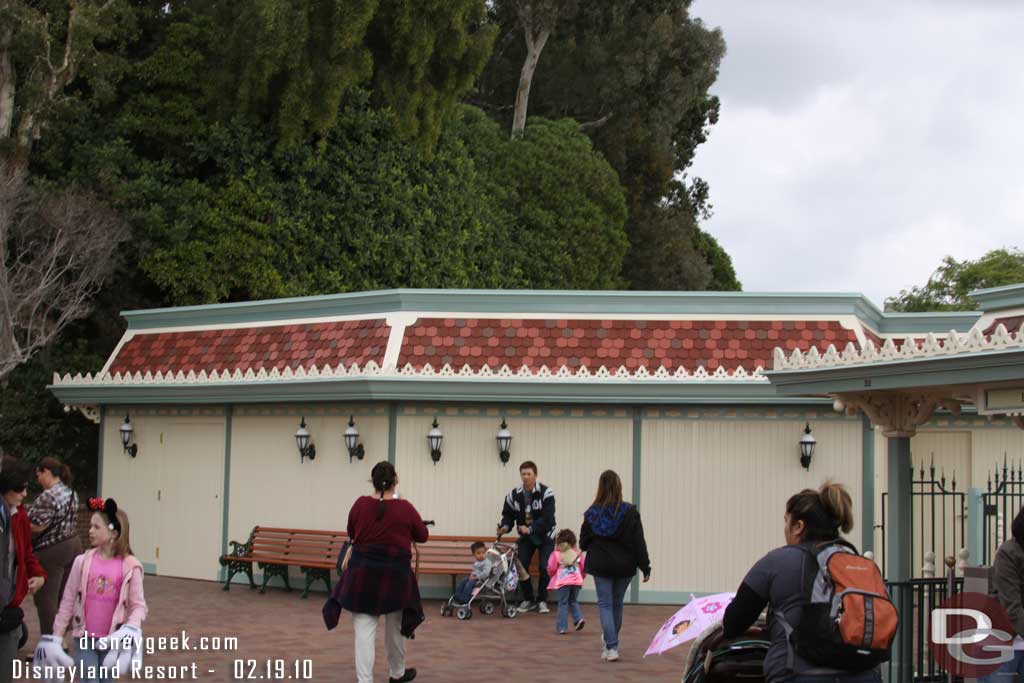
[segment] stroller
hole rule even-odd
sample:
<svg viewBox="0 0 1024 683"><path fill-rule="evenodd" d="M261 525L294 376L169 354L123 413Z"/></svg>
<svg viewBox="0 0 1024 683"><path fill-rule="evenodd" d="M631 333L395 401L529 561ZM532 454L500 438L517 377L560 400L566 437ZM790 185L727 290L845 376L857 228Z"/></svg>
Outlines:
<svg viewBox="0 0 1024 683"><path fill-rule="evenodd" d="M490 615L494 613L496 604L500 604L500 613L507 618L515 618L518 613L512 601L518 587L520 576L525 576L526 572L518 558L516 545L503 544L496 540L487 551L487 558L491 564L490 572L486 578L474 587L469 601L464 604L457 604L454 593L442 607L442 616L454 615L461 620L472 618L472 606L478 603L481 614Z"/></svg>
<svg viewBox="0 0 1024 683"><path fill-rule="evenodd" d="M764 617L762 615L751 629L737 638L713 640L704 636L692 644L686 663L682 683L764 683L763 662L769 643Z"/></svg>

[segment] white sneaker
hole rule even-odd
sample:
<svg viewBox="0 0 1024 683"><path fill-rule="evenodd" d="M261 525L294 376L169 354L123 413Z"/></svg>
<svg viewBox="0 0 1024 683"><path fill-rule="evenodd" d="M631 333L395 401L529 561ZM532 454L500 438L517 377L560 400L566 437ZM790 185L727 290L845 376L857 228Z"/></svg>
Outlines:
<svg viewBox="0 0 1024 683"><path fill-rule="evenodd" d="M536 608L536 604L530 601L523 600L517 609L518 613L523 613L528 612Z"/></svg>
<svg viewBox="0 0 1024 683"><path fill-rule="evenodd" d="M607 660L608 655L608 651L607 648L603 648L605 649L602 649L601 658L603 660Z"/></svg>
<svg viewBox="0 0 1024 683"><path fill-rule="evenodd" d="M546 602L544 601L540 601L537 606L538 612L541 614L548 614L550 611Z"/></svg>
<svg viewBox="0 0 1024 683"><path fill-rule="evenodd" d="M611 648L613 649L608 649L605 658L607 661L612 662L619 660L619 651L615 648Z"/></svg>

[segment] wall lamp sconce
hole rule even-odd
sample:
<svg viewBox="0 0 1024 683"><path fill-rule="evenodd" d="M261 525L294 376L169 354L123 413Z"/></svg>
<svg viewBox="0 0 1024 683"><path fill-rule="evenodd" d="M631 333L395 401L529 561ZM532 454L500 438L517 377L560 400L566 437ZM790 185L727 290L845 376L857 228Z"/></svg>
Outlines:
<svg viewBox="0 0 1024 683"><path fill-rule="evenodd" d="M359 432L354 423L354 418L351 416L344 434L344 439L349 455L351 464L353 458L361 460L365 457L365 452L363 444L359 443Z"/></svg>
<svg viewBox="0 0 1024 683"><path fill-rule="evenodd" d="M133 458L137 457L138 451L138 447L137 443L132 443L134 432L133 427L130 421L130 416L126 414L125 422L120 427L120 435L122 442L124 452Z"/></svg>
<svg viewBox="0 0 1024 683"><path fill-rule="evenodd" d="M496 436L496 439L499 453L499 457L503 465L507 464L510 458L510 445L513 437L507 427L506 420L503 418L500 428Z"/></svg>
<svg viewBox="0 0 1024 683"><path fill-rule="evenodd" d="M800 461L802 466L808 470L813 456L816 444L816 440L808 423L806 423L804 433L799 443L800 449Z"/></svg>
<svg viewBox="0 0 1024 683"><path fill-rule="evenodd" d="M316 456L315 444L311 443L311 438L303 416L298 429L295 434L296 443L300 454L300 464L307 458L314 460Z"/></svg>
<svg viewBox="0 0 1024 683"><path fill-rule="evenodd" d="M437 418L435 417L431 428L427 435L428 444L430 449L430 456L435 466L442 457L441 446L443 438L443 434L438 424Z"/></svg>

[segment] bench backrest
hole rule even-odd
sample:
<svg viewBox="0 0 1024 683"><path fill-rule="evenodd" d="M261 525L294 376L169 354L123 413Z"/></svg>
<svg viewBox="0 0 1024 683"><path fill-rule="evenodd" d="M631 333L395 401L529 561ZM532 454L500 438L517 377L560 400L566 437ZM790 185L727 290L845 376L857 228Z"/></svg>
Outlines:
<svg viewBox="0 0 1024 683"><path fill-rule="evenodd" d="M454 536L436 536L432 535L426 543L417 545L417 572L428 574L469 574L473 558L470 552L470 547L473 542L482 542L489 547L494 541L494 537ZM539 553L535 553L528 569L532 576L539 575ZM509 545L514 544L514 539L510 539Z"/></svg>
<svg viewBox="0 0 1024 683"><path fill-rule="evenodd" d="M255 527L249 552L254 557L286 558L290 564L334 564L347 537L346 532L309 530L265 527Z"/></svg>

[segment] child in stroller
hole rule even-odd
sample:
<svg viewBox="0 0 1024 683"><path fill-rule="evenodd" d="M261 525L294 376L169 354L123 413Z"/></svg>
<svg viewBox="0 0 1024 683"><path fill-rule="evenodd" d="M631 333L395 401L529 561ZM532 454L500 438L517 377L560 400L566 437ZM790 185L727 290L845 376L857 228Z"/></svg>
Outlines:
<svg viewBox="0 0 1024 683"><path fill-rule="evenodd" d="M691 646L686 662L682 683L764 683L763 662L769 643L763 614L754 625L743 634L735 638L724 639L721 622L704 631Z"/></svg>
<svg viewBox="0 0 1024 683"><path fill-rule="evenodd" d="M457 590L442 607L442 616L447 616L454 613L459 620L471 619L473 604L479 604L480 613L487 615L493 614L496 603L500 603L500 613L507 618L514 618L518 612L512 601L519 583L519 577L525 573L518 559L516 546L505 544L495 541L484 553L484 557L475 561L473 567L473 577L475 583L459 585L463 590ZM471 549L476 553L483 544L474 543ZM468 589L469 595L464 594Z"/></svg>

